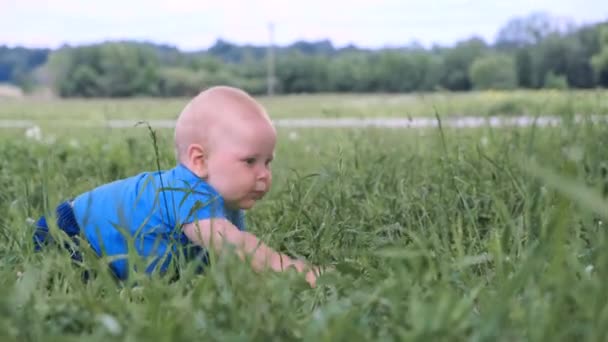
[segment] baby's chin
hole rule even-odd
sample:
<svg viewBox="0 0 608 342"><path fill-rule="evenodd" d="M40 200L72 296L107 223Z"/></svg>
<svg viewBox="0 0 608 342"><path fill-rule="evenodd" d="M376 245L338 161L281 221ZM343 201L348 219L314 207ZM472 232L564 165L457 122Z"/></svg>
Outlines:
<svg viewBox="0 0 608 342"><path fill-rule="evenodd" d="M258 200L248 198L236 202L228 203L227 204L228 208L235 210L239 210L239 209L243 210L247 210L253 208L257 201Z"/></svg>

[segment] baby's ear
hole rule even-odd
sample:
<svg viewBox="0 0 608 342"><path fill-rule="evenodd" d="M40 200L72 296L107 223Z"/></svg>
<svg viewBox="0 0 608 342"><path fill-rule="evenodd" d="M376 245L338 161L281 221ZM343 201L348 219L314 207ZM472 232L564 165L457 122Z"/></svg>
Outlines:
<svg viewBox="0 0 608 342"><path fill-rule="evenodd" d="M191 144L188 148L188 158L191 165L195 174L201 178L206 178L208 175L208 167L206 150L199 144Z"/></svg>

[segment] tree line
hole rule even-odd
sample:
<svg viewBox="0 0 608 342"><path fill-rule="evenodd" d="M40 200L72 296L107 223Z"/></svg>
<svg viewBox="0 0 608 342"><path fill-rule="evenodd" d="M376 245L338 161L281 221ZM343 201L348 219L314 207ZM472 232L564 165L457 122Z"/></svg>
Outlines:
<svg viewBox="0 0 608 342"><path fill-rule="evenodd" d="M608 87L608 22L577 27L556 19L545 13L535 13L525 17L512 19L499 30L495 42L491 44L475 36L448 47L438 46L426 48L414 43L399 48L365 49L353 45L337 48L330 41L302 42L273 48L275 77L270 80L275 93L358 92L405 92L446 90L463 91L477 89L552 88L585 88ZM266 94L268 87L268 46L238 45L219 39L210 49L193 52L184 52L174 47L146 42L116 41L77 46L64 46L55 50L0 47L0 82L14 83L27 91L40 86L51 87L58 95L68 97L190 96L204 88L218 84L227 84L241 87L254 94Z"/></svg>

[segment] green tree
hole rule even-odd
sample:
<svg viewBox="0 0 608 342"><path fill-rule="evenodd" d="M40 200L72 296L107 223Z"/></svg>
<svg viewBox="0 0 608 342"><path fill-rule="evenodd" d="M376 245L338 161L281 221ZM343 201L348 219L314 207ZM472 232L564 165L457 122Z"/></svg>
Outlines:
<svg viewBox="0 0 608 342"><path fill-rule="evenodd" d="M100 78L96 71L92 69L89 65L84 64L82 65L78 65L71 74L70 78L66 80L61 84L60 93L65 94L87 97L93 97L100 96L103 92L102 86L100 82Z"/></svg>
<svg viewBox="0 0 608 342"><path fill-rule="evenodd" d="M328 58L323 56L307 56L299 52L295 51L287 55L280 56L277 60L277 68L276 73L278 80L278 87L281 92L291 93L319 92L328 90Z"/></svg>
<svg viewBox="0 0 608 342"><path fill-rule="evenodd" d="M419 54L417 58L418 62L417 64L423 71L424 75L420 84L417 90L426 91L430 91L437 90L440 86L441 79L445 72L445 67L443 58L441 56L428 53Z"/></svg>
<svg viewBox="0 0 608 342"><path fill-rule="evenodd" d="M588 54L583 47L581 42L576 35L561 36L557 34L553 34L534 47L533 52L535 80L542 81L546 79L548 73L552 73L556 75L564 75L569 86L580 87L591 87L593 84L593 77ZM543 84L537 84L539 87Z"/></svg>
<svg viewBox="0 0 608 342"><path fill-rule="evenodd" d="M334 57L330 60L328 68L328 86L332 91L343 92L366 92L372 90L370 85L371 77L369 70L370 63L369 58L366 54L355 52L348 52Z"/></svg>
<svg viewBox="0 0 608 342"><path fill-rule="evenodd" d="M469 76L469 68L474 60L483 54L487 48L486 44L480 39L475 38L457 44L455 47L444 51L444 57L445 73L441 82L444 87L450 90L469 90L472 86Z"/></svg>
<svg viewBox="0 0 608 342"><path fill-rule="evenodd" d="M422 82L424 76L417 67L410 53L394 50L387 50L379 53L372 61L373 78L374 88L379 91L394 92L406 92L416 90Z"/></svg>
<svg viewBox="0 0 608 342"><path fill-rule="evenodd" d="M204 82L204 73L193 71L187 68L175 67L165 67L160 69L159 74L159 80L158 87L159 95L164 96L193 96L198 93L202 89Z"/></svg>
<svg viewBox="0 0 608 342"><path fill-rule="evenodd" d="M97 59L96 64L100 66L100 73L104 96L115 97L120 97L136 95L155 95L157 92L158 74L158 61L154 51L148 48L136 46L124 43L107 43L98 47Z"/></svg>
<svg viewBox="0 0 608 342"><path fill-rule="evenodd" d="M517 51L515 59L515 63L517 78L517 82L520 87L527 88L532 88L536 83L534 79L533 66L533 61L529 51L527 48L522 48Z"/></svg>
<svg viewBox="0 0 608 342"><path fill-rule="evenodd" d="M543 81L543 86L544 88L553 89L567 89L568 87L568 82L565 76L563 75L558 75L550 71L545 76L544 83Z"/></svg>
<svg viewBox="0 0 608 342"><path fill-rule="evenodd" d="M535 14L527 17L512 20L500 30L497 44L488 45L481 39L473 38L462 41L451 47L435 47L428 49L416 44L377 50L360 49L352 45L337 49L328 41L302 42L276 47L275 88L278 93L319 92L333 91L346 92L396 92L429 91L440 89L462 91L474 88L513 88L511 65L515 66L515 85L526 88L555 87L567 86L577 88L589 88L597 85L608 86L608 51L607 34L600 32L602 25L589 25L573 31L571 26L546 15ZM51 72L54 87L62 96L110 96L115 97L145 95L185 96L205 87L216 84L227 84L242 87L255 94L266 93L267 46L239 45L220 40L209 49L195 52L182 52L171 46L134 42L115 42L75 47L64 47L51 54L46 65L36 68L44 71L44 77L33 76L30 64L23 62L29 50L17 51L0 47L0 76L27 87L40 83L48 83L47 70ZM496 56L509 56L509 62L500 68L496 68ZM42 56L41 52L33 54L32 60ZM79 66L88 66L79 70Z"/></svg>
<svg viewBox="0 0 608 342"><path fill-rule="evenodd" d="M158 74L159 66L155 52L148 47L129 43L105 43L74 48L66 47L52 54L49 60L49 66L53 73L56 86L61 96L81 96L90 97L94 96L121 97L139 95L158 95Z"/></svg>
<svg viewBox="0 0 608 342"><path fill-rule="evenodd" d="M470 77L475 89L514 89L517 85L517 77L515 64L514 60L511 56L495 54L491 54L479 58L474 61L470 68Z"/></svg>
<svg viewBox="0 0 608 342"><path fill-rule="evenodd" d="M608 25L605 25L600 28L599 41L600 51L596 54L592 56L590 62L593 68L595 75L598 84L604 87L608 87Z"/></svg>
<svg viewBox="0 0 608 342"><path fill-rule="evenodd" d="M29 74L36 68L46 63L50 50L46 49L31 49L20 47L11 48L3 46L0 46L0 83L5 82L27 87L32 86L32 79Z"/></svg>

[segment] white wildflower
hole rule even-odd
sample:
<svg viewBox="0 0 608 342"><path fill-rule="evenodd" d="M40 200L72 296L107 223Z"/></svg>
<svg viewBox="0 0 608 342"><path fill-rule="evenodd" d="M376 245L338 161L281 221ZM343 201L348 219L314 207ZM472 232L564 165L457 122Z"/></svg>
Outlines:
<svg viewBox="0 0 608 342"><path fill-rule="evenodd" d="M26 138L35 140L40 141L42 138L42 134L41 130L39 126L35 126L28 128L25 132L25 134Z"/></svg>
<svg viewBox="0 0 608 342"><path fill-rule="evenodd" d="M489 139L485 136L483 136L480 141L480 142L482 146L487 146L489 142Z"/></svg>
<svg viewBox="0 0 608 342"><path fill-rule="evenodd" d="M592 265L588 265L587 267L586 265L585 271L587 274L591 274L594 269L594 266Z"/></svg>
<svg viewBox="0 0 608 342"><path fill-rule="evenodd" d="M295 131L291 131L288 136L290 140L297 140L298 138L298 133Z"/></svg>
<svg viewBox="0 0 608 342"><path fill-rule="evenodd" d="M116 318L111 315L107 314L102 314L98 315L97 320L106 328L108 332L114 335L118 335L122 332L122 328L120 324Z"/></svg>
<svg viewBox="0 0 608 342"><path fill-rule="evenodd" d="M78 141L79 140L73 139L72 138L69 142L69 145L74 148L78 148L80 145Z"/></svg>

